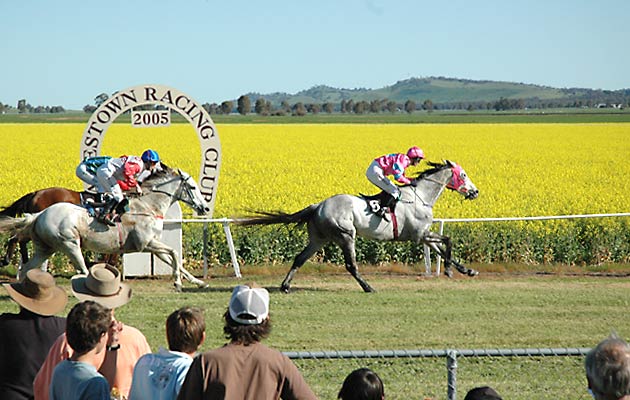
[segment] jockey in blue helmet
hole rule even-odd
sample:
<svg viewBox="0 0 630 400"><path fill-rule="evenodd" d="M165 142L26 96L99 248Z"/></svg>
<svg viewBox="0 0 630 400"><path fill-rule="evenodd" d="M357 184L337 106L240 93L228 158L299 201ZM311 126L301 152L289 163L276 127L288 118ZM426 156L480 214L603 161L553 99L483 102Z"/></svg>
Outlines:
<svg viewBox="0 0 630 400"><path fill-rule="evenodd" d="M141 158L143 162L145 167L143 172L139 176L137 180L141 183L145 179L152 173L157 170L161 170L162 169L160 164L161 160L158 153L154 150L148 149L142 153Z"/></svg>

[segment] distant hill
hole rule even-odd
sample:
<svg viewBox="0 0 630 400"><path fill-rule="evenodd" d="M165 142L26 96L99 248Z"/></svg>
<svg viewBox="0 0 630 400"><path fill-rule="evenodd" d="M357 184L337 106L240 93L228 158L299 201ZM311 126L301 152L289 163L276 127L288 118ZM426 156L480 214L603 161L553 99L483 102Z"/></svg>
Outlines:
<svg viewBox="0 0 630 400"><path fill-rule="evenodd" d="M606 91L582 88L576 88L562 89L531 84L494 81L480 81L439 77L428 77L426 78L412 78L399 81L392 85L377 89L339 89L323 85L317 86L292 94L278 92L269 94L247 93L252 102L261 97L276 105L286 100L290 105L299 102L306 104L331 102L337 104L343 100L366 101L389 99L401 103L411 100L419 104L428 99L437 104L496 102L499 98L544 101L551 100L564 100L568 101L589 100L603 101L617 99L622 102L624 98L630 97L630 89L614 91Z"/></svg>

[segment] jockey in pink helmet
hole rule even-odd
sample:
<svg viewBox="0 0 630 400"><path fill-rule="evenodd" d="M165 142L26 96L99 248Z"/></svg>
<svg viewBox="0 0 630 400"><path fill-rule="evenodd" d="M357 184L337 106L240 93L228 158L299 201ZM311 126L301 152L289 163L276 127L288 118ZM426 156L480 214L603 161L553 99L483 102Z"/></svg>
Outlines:
<svg viewBox="0 0 630 400"><path fill-rule="evenodd" d="M400 189L387 177L391 175L398 182L402 184L408 184L412 181L404 175L406 168L410 165L416 166L425 157L424 153L418 146L412 146L405 154L401 153L394 153L382 156L373 160L366 171L366 175L369 181L392 196L379 210L378 215L384 216L389 206L393 211L396 201L400 199Z"/></svg>

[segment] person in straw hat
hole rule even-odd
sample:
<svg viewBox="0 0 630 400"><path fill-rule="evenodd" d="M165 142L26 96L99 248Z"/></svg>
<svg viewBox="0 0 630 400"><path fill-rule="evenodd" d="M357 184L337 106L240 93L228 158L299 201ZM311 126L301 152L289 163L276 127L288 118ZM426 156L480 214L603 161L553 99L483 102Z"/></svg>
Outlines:
<svg viewBox="0 0 630 400"><path fill-rule="evenodd" d="M265 289L251 284L238 286L234 288L227 310L224 315L224 334L231 341L223 347L205 352L194 359L178 395L177 400L212 399L217 398L247 400L270 399L293 399L310 400L316 397L292 361L280 352L259 342L268 336L271 330L269 315L269 292Z"/></svg>
<svg viewBox="0 0 630 400"><path fill-rule="evenodd" d="M65 331L66 318L55 316L64 310L68 301L68 296L64 289L56 285L52 275L39 269L29 270L22 282L3 284L11 299L19 305L19 314L3 313L0 317L0 381L0 399L8 400L29 399L33 397L33 390L32 383L50 348L60 334Z"/></svg>
<svg viewBox="0 0 630 400"><path fill-rule="evenodd" d="M138 359L143 355L152 352L144 335L137 329L116 320L114 313L115 309L127 304L132 298L132 290L130 286L121 282L121 275L119 270L110 265L101 263L91 266L88 275L76 275L71 280L71 289L74 296L80 301L91 300L100 304L112 310L112 322L108 334L107 349L103 363L99 369L100 373L106 378L113 391L127 398L132 384L133 369ZM49 388L54 368L58 363L72 355L72 351L67 342L65 334L62 334L53 345L48 354L33 383L34 388L35 400L49 400Z"/></svg>

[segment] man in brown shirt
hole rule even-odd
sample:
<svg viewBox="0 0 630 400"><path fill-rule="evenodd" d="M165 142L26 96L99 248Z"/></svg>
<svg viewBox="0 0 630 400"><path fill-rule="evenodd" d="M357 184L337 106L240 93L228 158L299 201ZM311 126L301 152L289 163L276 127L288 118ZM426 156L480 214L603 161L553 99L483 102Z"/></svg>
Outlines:
<svg viewBox="0 0 630 400"><path fill-rule="evenodd" d="M219 349L208 351L194 359L178 396L178 400L209 399L242 400L277 399L316 399L315 395L290 359L278 351L266 346L259 342L269 335L271 328L269 317L269 294L267 290L253 285L239 285L233 291L225 317L224 333L231 341Z"/></svg>

